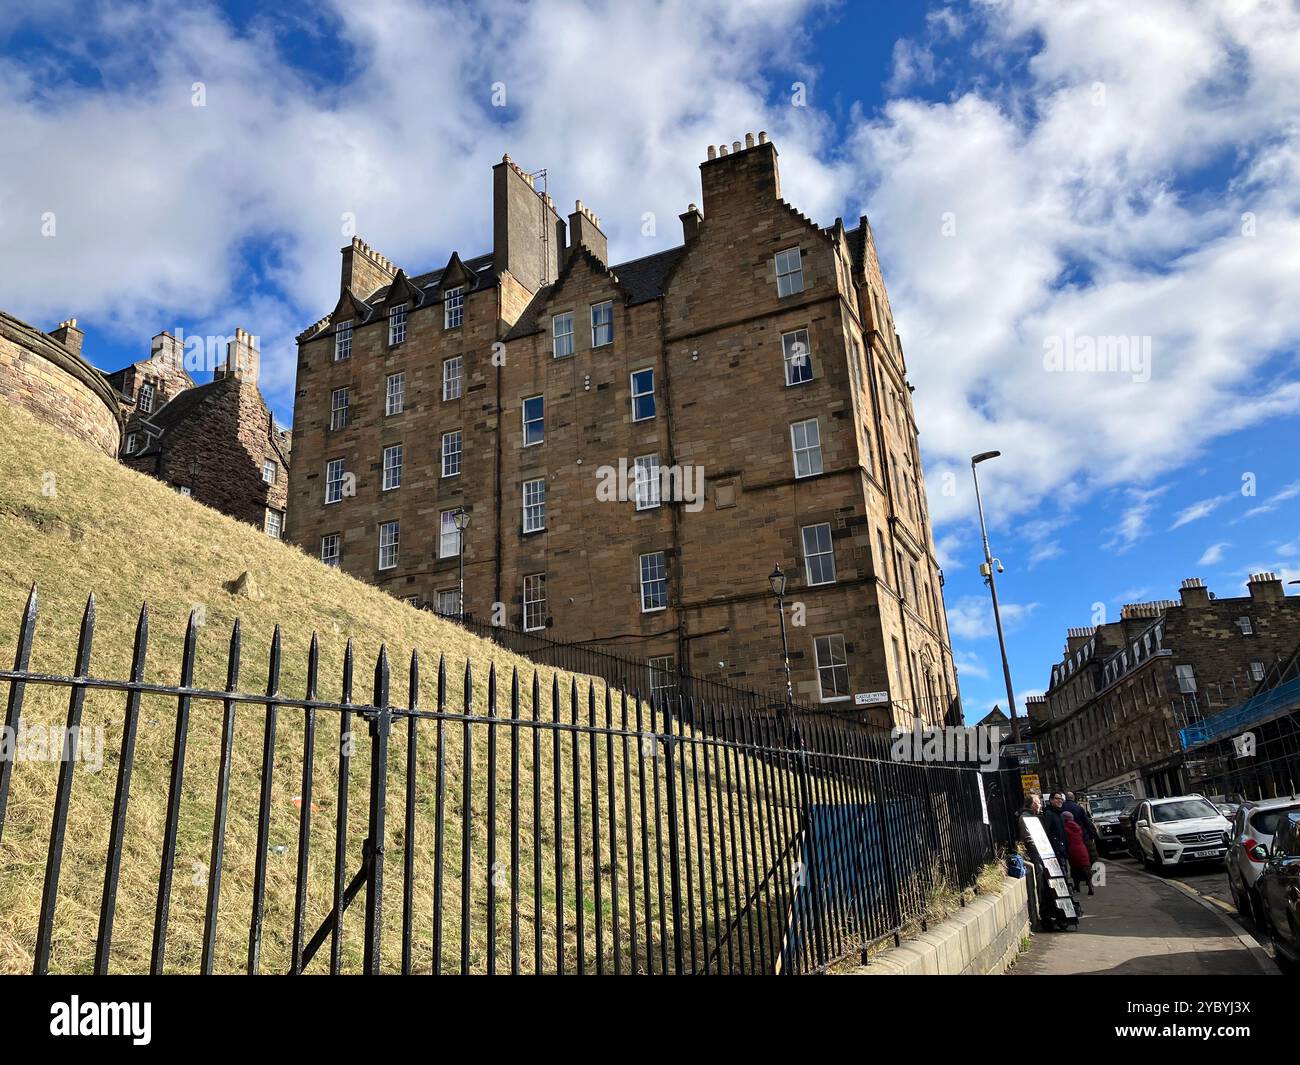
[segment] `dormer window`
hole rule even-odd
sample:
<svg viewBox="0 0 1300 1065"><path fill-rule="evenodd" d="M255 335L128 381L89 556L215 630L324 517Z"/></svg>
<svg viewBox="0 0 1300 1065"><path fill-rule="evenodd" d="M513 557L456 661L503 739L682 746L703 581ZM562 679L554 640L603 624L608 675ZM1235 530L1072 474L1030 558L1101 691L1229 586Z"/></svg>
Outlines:
<svg viewBox="0 0 1300 1065"><path fill-rule="evenodd" d="M464 300L464 286L459 286L454 288L447 290L444 296L444 329L459 328L463 323Z"/></svg>
<svg viewBox="0 0 1300 1065"><path fill-rule="evenodd" d="M151 413L153 409L154 391L152 384L146 383L140 387L138 407L142 413Z"/></svg>
<svg viewBox="0 0 1300 1065"><path fill-rule="evenodd" d="M407 304L403 303L392 307L388 311L389 334L388 339L389 346L395 346L404 342L406 338L407 314Z"/></svg>
<svg viewBox="0 0 1300 1065"><path fill-rule="evenodd" d="M338 322L335 328L335 338L334 361L342 361L350 358L351 353L353 324L352 320Z"/></svg>

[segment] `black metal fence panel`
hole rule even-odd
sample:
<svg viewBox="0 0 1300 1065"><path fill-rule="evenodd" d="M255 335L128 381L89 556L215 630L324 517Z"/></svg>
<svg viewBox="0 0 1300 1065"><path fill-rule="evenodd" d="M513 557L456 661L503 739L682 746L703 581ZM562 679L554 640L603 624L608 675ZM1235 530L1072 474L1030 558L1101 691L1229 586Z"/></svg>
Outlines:
<svg viewBox="0 0 1300 1065"><path fill-rule="evenodd" d="M0 671L8 687L6 736L22 732L31 692L66 693L58 756L42 764L0 759L0 897L15 904L8 955L34 972L537 973L804 973L820 971L929 918L935 892L969 886L993 853L978 773L970 768L893 762L878 730L821 714L791 715L780 702L701 698L689 692L646 698L634 675L623 684L549 671L498 673L438 657L433 705L420 702L433 660L411 653L404 705L395 705L388 651L380 649L368 694L357 701L352 647L344 654L339 701L320 698L320 652L313 636L302 690L282 691L280 631L271 640L264 694L242 690L243 638L237 621L224 648L227 681L223 691L194 686L199 629L190 619L176 686L144 682L150 632L147 608L141 609L129 676L108 679L94 673L95 598L88 600L70 674L36 673L30 666L38 609L33 588L20 627L13 669ZM115 765L111 806L76 814L79 742L87 694L121 701L109 724L103 772Z"/></svg>

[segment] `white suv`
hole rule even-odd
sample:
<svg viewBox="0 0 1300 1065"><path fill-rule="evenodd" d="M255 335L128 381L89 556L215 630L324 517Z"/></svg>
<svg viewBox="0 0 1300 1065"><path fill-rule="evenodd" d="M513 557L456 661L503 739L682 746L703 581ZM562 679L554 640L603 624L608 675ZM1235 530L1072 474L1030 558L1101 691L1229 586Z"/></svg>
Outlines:
<svg viewBox="0 0 1300 1065"><path fill-rule="evenodd" d="M1199 795L1184 796L1145 800L1139 805L1135 819L1135 837L1144 865L1157 869L1189 862L1222 859L1226 850L1224 835L1231 825L1207 799Z"/></svg>

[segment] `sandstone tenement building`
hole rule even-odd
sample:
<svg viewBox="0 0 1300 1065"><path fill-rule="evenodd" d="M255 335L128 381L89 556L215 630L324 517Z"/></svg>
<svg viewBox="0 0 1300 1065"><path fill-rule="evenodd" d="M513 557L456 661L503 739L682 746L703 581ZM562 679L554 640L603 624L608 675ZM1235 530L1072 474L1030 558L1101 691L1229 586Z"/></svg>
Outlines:
<svg viewBox="0 0 1300 1065"><path fill-rule="evenodd" d="M278 429L257 385L261 359L254 336L239 328L228 344L225 364L217 367L212 382L196 386L183 367L181 342L165 332L153 338L151 358L109 374L127 419L121 459L126 465L166 482L184 494L237 519L259 527L277 539L283 535L288 488L290 434Z"/></svg>
<svg viewBox="0 0 1300 1065"><path fill-rule="evenodd" d="M1285 596L1282 581L1270 572L1250 576L1247 597L1214 598L1199 577L1183 581L1179 600L1126 605L1118 622L1069 630L1063 660L1053 666L1045 704L1031 710L1031 736L1038 746L1045 786L1083 790L1126 786L1136 794L1159 796L1184 793L1193 777L1185 764L1178 730L1246 700L1276 663L1292 654L1300 640L1300 596Z"/></svg>
<svg viewBox="0 0 1300 1065"><path fill-rule="evenodd" d="M0 310L0 398L115 458L118 453L124 420L115 395L98 370L88 364L81 354L84 335L73 318L62 323L48 335Z"/></svg>
<svg viewBox="0 0 1300 1065"><path fill-rule="evenodd" d="M767 575L778 561L789 575L787 604L796 699L857 708L880 723L960 719L957 686L925 497L910 387L869 225L820 227L782 199L776 147L763 134L710 151L700 167L703 200L682 213L683 244L626 263L611 263L599 218L580 201L566 221L531 176L506 157L493 168L493 242L487 254L451 257L440 270L412 276L357 238L343 250L340 295L332 310L299 336L288 537L320 557L419 605L455 614L462 561L465 612L573 642L592 642L652 661L652 679L681 662L694 675L765 689L781 682L779 628ZM454 523L460 510L470 517L463 541Z"/></svg>

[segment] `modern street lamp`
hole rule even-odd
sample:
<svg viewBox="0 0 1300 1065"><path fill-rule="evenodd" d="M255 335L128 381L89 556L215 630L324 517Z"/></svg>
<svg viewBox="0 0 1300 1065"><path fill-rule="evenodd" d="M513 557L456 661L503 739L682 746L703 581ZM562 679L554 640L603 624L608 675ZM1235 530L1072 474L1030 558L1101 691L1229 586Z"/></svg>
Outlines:
<svg viewBox="0 0 1300 1065"><path fill-rule="evenodd" d="M986 579L990 590L1006 688L1012 732L1013 743L1020 744L1020 735L1013 686L1006 649L995 582L995 571L1002 571L1002 565L991 554L982 507L976 467L979 463L1001 456L1000 451L988 451L972 456L971 463L985 560L981 567L981 573Z"/></svg>
<svg viewBox="0 0 1300 1065"><path fill-rule="evenodd" d="M453 521L458 533L459 579L458 597L459 601L459 620L463 621L465 614L464 575L465 541L464 534L470 523L470 514L462 505L454 512Z"/></svg>

